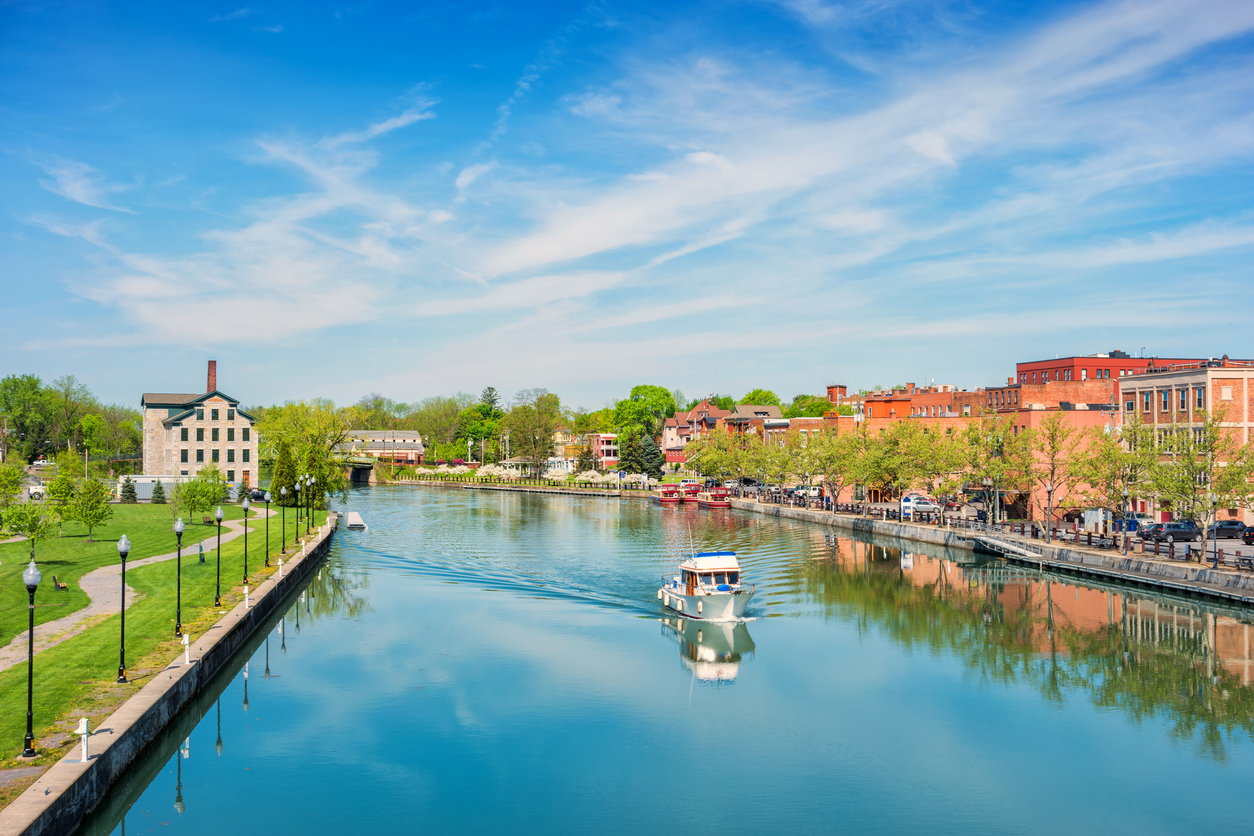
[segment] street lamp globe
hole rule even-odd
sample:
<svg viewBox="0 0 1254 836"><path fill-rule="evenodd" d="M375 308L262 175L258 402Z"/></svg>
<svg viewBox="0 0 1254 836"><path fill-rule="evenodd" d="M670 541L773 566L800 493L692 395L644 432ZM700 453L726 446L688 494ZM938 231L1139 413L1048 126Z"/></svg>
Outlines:
<svg viewBox="0 0 1254 836"><path fill-rule="evenodd" d="M32 558L27 568L22 575L23 581L28 591L33 595L41 579L41 573Z"/></svg>
<svg viewBox="0 0 1254 836"><path fill-rule="evenodd" d="M185 525L181 517L177 519L177 520L174 526L174 531L181 539L181 535L185 532Z"/></svg>
<svg viewBox="0 0 1254 836"><path fill-rule="evenodd" d="M124 561L129 553L131 546L129 539L124 535L119 540L117 544L117 549L123 561Z"/></svg>
<svg viewBox="0 0 1254 836"><path fill-rule="evenodd" d="M271 493L267 491L264 497L264 501L269 504L272 500Z"/></svg>
<svg viewBox="0 0 1254 836"><path fill-rule="evenodd" d="M215 519L219 524L223 519L223 512L220 506L215 510Z"/></svg>
<svg viewBox="0 0 1254 836"><path fill-rule="evenodd" d="M248 498L245 498L241 505L242 509L246 515L250 507L250 503Z"/></svg>

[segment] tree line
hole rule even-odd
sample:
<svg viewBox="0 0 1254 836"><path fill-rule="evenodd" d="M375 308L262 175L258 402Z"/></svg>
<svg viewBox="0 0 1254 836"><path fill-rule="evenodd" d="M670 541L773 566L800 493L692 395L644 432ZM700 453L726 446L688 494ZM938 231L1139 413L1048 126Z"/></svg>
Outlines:
<svg viewBox="0 0 1254 836"><path fill-rule="evenodd" d="M133 459L142 456L142 417L139 410L121 404L103 404L74 375L64 375L46 384L37 374L8 375L0 380L0 443L5 451L5 459L19 458L28 463L41 457L54 458L59 453L87 454L108 459Z"/></svg>
<svg viewBox="0 0 1254 836"><path fill-rule="evenodd" d="M791 431L777 444L756 435L716 434L697 440L688 447L688 465L707 477L749 479L768 484L825 483L829 494L838 498L850 487L861 497L876 492L889 499L914 489L936 497L978 494L1004 499L991 508L995 516L1003 504L1024 518L1044 519L1050 509L1054 515L1080 509L1104 509L1119 517L1134 500L1151 500L1180 518L1206 522L1214 519L1218 509L1250 508L1254 451L1223 424L1223 412L1197 413L1193 424L1153 428L1133 414L1120 425L1078 428L1060 412L1049 413L1036 428L1016 427L1010 417L988 416L974 419L961 428L934 429L906 419L880 429Z"/></svg>

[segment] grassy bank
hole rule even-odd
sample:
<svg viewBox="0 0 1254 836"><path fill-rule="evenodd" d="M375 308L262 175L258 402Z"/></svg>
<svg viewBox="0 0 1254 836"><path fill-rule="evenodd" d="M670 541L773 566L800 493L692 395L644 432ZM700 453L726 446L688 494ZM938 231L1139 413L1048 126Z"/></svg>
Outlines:
<svg viewBox="0 0 1254 836"><path fill-rule="evenodd" d="M181 651L181 644L174 638L177 562L172 560L127 571L127 583L138 593L126 615L126 638L129 685L115 683L119 659L120 615L114 614L85 629L82 633L35 656L34 702L36 747L41 755L35 764L51 764L78 740L68 733L82 716L92 718L92 726L117 708ZM195 549L185 550L182 571L183 625L195 640L221 616L213 606L217 565L215 549L206 548L204 564L198 562ZM27 665L22 663L0 673L0 756L8 767L28 764L14 760L21 753L25 727ZM244 552L243 537L222 546L221 567L223 610L228 610L242 599ZM250 585L254 588L275 571L275 567L265 568L265 519L250 520L248 559ZM281 516L271 519L271 563L279 554ZM30 781L0 788L0 806L15 798ZM288 513L286 534L289 552L298 533L294 513ZM326 519L321 511L314 516L319 523Z"/></svg>

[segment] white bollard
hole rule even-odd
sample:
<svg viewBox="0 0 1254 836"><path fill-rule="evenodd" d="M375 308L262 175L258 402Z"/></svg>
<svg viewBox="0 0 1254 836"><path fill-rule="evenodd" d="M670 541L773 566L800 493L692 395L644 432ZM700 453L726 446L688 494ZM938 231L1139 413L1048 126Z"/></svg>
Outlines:
<svg viewBox="0 0 1254 836"><path fill-rule="evenodd" d="M283 562L282 558L278 558L278 574L281 579L283 575Z"/></svg>
<svg viewBox="0 0 1254 836"><path fill-rule="evenodd" d="M75 732L81 736L81 743L82 747L81 754L81 762L86 764L89 760L89 722L87 718L81 718Z"/></svg>
<svg viewBox="0 0 1254 836"><path fill-rule="evenodd" d="M250 608L249 595L249 585L245 584L244 589L244 603L246 608Z"/></svg>
<svg viewBox="0 0 1254 836"><path fill-rule="evenodd" d="M185 664L190 666L190 635L184 632L183 637L183 642L185 653Z"/></svg>

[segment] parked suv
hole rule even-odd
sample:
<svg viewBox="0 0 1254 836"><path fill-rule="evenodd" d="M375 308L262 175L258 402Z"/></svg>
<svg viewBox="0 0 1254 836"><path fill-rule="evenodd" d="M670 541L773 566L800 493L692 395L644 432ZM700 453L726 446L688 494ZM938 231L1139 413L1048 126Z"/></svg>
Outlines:
<svg viewBox="0 0 1254 836"><path fill-rule="evenodd" d="M1177 521L1164 523L1153 526L1147 534L1147 539L1165 541L1169 543L1177 541L1201 541L1202 533L1193 521Z"/></svg>
<svg viewBox="0 0 1254 836"><path fill-rule="evenodd" d="M1254 527L1246 527L1242 536L1243 543L1247 545L1254 545Z"/></svg>
<svg viewBox="0 0 1254 836"><path fill-rule="evenodd" d="M1237 520L1221 520L1208 526L1206 531L1207 537L1211 539L1234 538L1241 538L1246 528L1245 524Z"/></svg>

